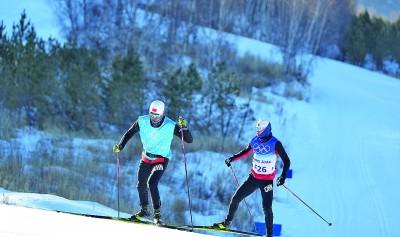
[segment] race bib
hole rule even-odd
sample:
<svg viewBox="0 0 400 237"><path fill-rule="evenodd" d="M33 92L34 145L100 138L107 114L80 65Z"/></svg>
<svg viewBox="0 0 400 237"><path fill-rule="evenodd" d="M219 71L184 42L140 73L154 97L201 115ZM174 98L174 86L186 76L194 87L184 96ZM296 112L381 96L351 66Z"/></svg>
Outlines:
<svg viewBox="0 0 400 237"><path fill-rule="evenodd" d="M258 174L267 175L271 174L275 172L275 169L276 157L272 156L268 156L267 160L266 157L262 157L265 159L257 159L255 156L253 159L253 171Z"/></svg>

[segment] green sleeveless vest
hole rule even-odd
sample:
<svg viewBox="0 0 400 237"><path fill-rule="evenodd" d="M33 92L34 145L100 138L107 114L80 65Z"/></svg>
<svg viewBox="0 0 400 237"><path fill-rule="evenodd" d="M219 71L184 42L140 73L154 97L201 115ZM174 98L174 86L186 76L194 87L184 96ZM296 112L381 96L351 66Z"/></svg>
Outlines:
<svg viewBox="0 0 400 237"><path fill-rule="evenodd" d="M148 114L143 116L139 116L139 123L140 131L139 133L141 141L143 145L143 150L150 153L163 156L164 157L170 159L172 158L171 147L172 140L174 135L175 122L165 116L164 120L161 126L156 128L151 126L150 117ZM154 158L148 158L151 159L156 159Z"/></svg>

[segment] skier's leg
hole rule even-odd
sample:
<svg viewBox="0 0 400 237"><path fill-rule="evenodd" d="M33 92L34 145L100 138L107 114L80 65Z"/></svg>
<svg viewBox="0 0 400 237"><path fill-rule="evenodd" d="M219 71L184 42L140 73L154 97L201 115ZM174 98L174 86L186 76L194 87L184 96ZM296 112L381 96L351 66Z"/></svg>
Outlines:
<svg viewBox="0 0 400 237"><path fill-rule="evenodd" d="M228 214L225 220L225 222L229 223L230 224L239 205L239 203L257 189L257 185L256 180L252 175L249 175L248 179L239 187L233 196L231 200L229 205Z"/></svg>
<svg viewBox="0 0 400 237"><path fill-rule="evenodd" d="M168 164L168 160L167 160L163 163L156 164L152 166L151 173L148 184L149 186L150 191L154 210L156 215L157 211L160 215L159 211L161 206L161 203L160 196L158 188L158 184Z"/></svg>
<svg viewBox="0 0 400 237"><path fill-rule="evenodd" d="M273 182L272 180L270 181L263 181L261 186L260 187L263 203L263 208L265 216L265 219L267 234L268 237L272 237L273 231L273 213L272 209L273 191Z"/></svg>
<svg viewBox="0 0 400 237"><path fill-rule="evenodd" d="M148 179L151 173L151 165L142 161L140 161L137 177L138 182L137 185L138 195L139 193L140 204L143 210L143 207L147 207L149 205L148 196L148 189L147 185Z"/></svg>

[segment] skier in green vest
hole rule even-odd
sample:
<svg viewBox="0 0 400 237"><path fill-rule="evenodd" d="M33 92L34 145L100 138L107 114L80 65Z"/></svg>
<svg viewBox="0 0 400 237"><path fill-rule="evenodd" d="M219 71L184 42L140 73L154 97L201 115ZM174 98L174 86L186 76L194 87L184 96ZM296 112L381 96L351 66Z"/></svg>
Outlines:
<svg viewBox="0 0 400 237"><path fill-rule="evenodd" d="M162 224L161 219L161 211L160 213L161 203L160 196L158 188L158 184L167 166L169 161L172 158L171 145L174 135L181 138L181 130L183 135L183 140L188 143L192 143L193 139L191 133L188 128L186 120L180 116L177 123L164 115L165 104L159 100L154 100L149 107L149 115L140 116L125 133L120 140L120 142L113 147L113 151L118 152L122 151L129 139L138 132L143 146L143 151L141 155L141 159L137 176L138 180L137 187L139 195L141 210L130 217L133 220L140 220L144 217L150 217L148 195L148 188L152 199L154 221L157 224Z"/></svg>

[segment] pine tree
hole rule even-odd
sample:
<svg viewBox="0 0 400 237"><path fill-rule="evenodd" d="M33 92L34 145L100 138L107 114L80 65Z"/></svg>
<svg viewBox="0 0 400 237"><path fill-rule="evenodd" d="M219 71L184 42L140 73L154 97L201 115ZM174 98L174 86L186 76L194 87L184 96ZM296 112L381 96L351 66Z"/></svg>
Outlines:
<svg viewBox="0 0 400 237"><path fill-rule="evenodd" d="M400 39L400 18L398 18L398 20L392 24L391 31L391 38L390 36L391 42L388 44L391 45L393 47L393 51L392 51L394 59L396 60L399 65L400 63L400 43L399 45ZM399 73L400 75L400 72Z"/></svg>
<svg viewBox="0 0 400 237"><path fill-rule="evenodd" d="M1 20L0 25L0 76L0 85L2 85L0 88L0 106L3 106L5 99L5 95L6 89L7 91L6 84L7 78L9 78L9 75L5 74L10 70L7 70L6 66L7 58L7 50L9 46L9 42L6 35L5 30L5 26Z"/></svg>
<svg viewBox="0 0 400 237"><path fill-rule="evenodd" d="M75 130L73 131L86 130L91 132L95 132L101 127L99 123L101 120L100 116L102 108L103 110L101 96L103 93L102 83L103 79L101 73L98 58L94 52L70 42L59 50L60 64L58 79L63 89L63 95L59 97L59 112L63 114L64 118L63 119L68 129Z"/></svg>
<svg viewBox="0 0 400 237"><path fill-rule="evenodd" d="M37 127L42 123L48 108L52 91L51 89L54 85L53 79L54 75L54 70L48 66L49 59L46 51L45 42L37 38L35 29L27 19L27 15L23 12L18 24L13 26L13 31L10 40L6 40L3 34L2 39L7 42L1 46L1 55L4 75L3 79L4 93L6 98L4 102L5 106L12 110L24 110L26 115L26 121L28 125Z"/></svg>
<svg viewBox="0 0 400 237"><path fill-rule="evenodd" d="M350 30L347 35L344 47L344 49L346 56L347 60L348 60L352 63L358 65L363 65L365 57L367 53L367 44L365 36L365 25L366 25L363 21L361 17L354 16L352 21L352 25ZM365 19L369 19L369 15L366 15Z"/></svg>
<svg viewBox="0 0 400 237"><path fill-rule="evenodd" d="M209 74L204 88L205 90L203 99L204 109L204 113L202 121L200 121L198 126L202 128L202 131L215 134L217 130L224 140L233 128L233 120L237 114L235 113L237 106L235 99L240 93L240 79L236 73L227 69L225 63L218 63ZM221 143L221 149L224 145L224 142Z"/></svg>
<svg viewBox="0 0 400 237"><path fill-rule="evenodd" d="M187 118L188 120L192 120L193 112L197 109L193 106L194 96L200 91L202 84L202 80L194 64L190 64L186 70L179 68L169 73L165 73L164 78L165 78L164 82L165 84L162 91L162 96L166 101L168 105L168 115L176 119L180 115Z"/></svg>
<svg viewBox="0 0 400 237"><path fill-rule="evenodd" d="M388 45L387 44L389 40L390 35L389 34L389 25L390 23L384 21L382 18L378 17L373 17L371 21L370 31L372 31L366 37L368 38L370 42L367 46L372 54L373 58L378 70L382 70L383 66L383 61L386 55L387 57L389 53Z"/></svg>
<svg viewBox="0 0 400 237"><path fill-rule="evenodd" d="M111 80L108 86L106 95L108 111L109 111L109 117L108 121L123 129L125 129L132 123L133 119L141 114L144 103L144 98L147 82L144 76L144 71L142 63L138 55L132 47L127 50L127 55L116 57L112 65L112 71Z"/></svg>
<svg viewBox="0 0 400 237"><path fill-rule="evenodd" d="M400 47L398 43L400 39L398 31L399 27L399 20L393 23L385 20L379 17L370 17L369 13L366 11L358 15L353 17L352 26L346 37L343 49L346 54L346 59L357 65L364 66L367 55L370 55L373 62L377 70L383 70L383 62L388 59L391 60L393 59L399 62L398 58Z"/></svg>

